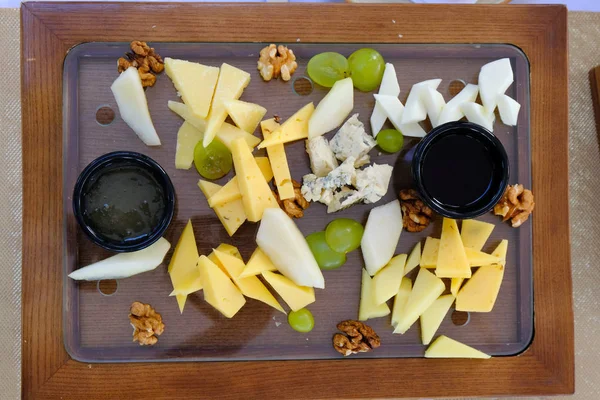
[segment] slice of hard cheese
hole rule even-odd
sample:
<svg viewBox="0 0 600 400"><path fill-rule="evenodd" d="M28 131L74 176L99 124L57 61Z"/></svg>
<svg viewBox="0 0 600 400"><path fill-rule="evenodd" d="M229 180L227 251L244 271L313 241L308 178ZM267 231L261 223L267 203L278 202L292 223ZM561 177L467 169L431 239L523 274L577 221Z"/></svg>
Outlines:
<svg viewBox="0 0 600 400"><path fill-rule="evenodd" d="M502 262L500 258L490 254L475 250L471 248L465 247L465 253L469 262L469 265L473 267L485 265Z"/></svg>
<svg viewBox="0 0 600 400"><path fill-rule="evenodd" d="M310 287L299 286L289 279L282 275L274 273L270 271L263 271L261 274L266 280L293 311L296 311L314 302L315 300L314 288Z"/></svg>
<svg viewBox="0 0 600 400"><path fill-rule="evenodd" d="M260 139L257 137L233 125L223 121L223 123L218 131L217 130L216 137L232 152L232 142L236 139L241 137L245 140L252 151L257 144L260 143Z"/></svg>
<svg viewBox="0 0 600 400"><path fill-rule="evenodd" d="M423 345L427 345L430 343L455 299L455 298L452 294L440 296L420 317L421 335Z"/></svg>
<svg viewBox="0 0 600 400"><path fill-rule="evenodd" d="M440 239L429 237L427 237L423 248L423 252L421 256L420 266L424 268L436 268L439 251L439 247Z"/></svg>
<svg viewBox="0 0 600 400"><path fill-rule="evenodd" d="M465 248L471 248L475 250L480 251L491 234L494 228L494 225L489 223L472 219L463 220L461 228L461 239Z"/></svg>
<svg viewBox="0 0 600 400"><path fill-rule="evenodd" d="M211 103L219 75L219 68L204 65L197 63L167 57L165 60L165 70L167 74L171 79L186 105L188 105L195 116L199 118L206 118L209 113Z"/></svg>
<svg viewBox="0 0 600 400"><path fill-rule="evenodd" d="M243 130L249 133L253 133L256 129L259 123L266 113L267 109L259 105L238 100L230 100L224 102L227 112L236 125Z"/></svg>
<svg viewBox="0 0 600 400"><path fill-rule="evenodd" d="M404 308L412 290L412 282L409 278L403 277L398 292L395 297L393 306L392 317L391 322L393 327L396 327L399 321L404 310Z"/></svg>
<svg viewBox="0 0 600 400"><path fill-rule="evenodd" d="M251 256L243 272L241 273L240 278L257 275L265 271L275 271L278 269L276 267L264 252L263 252L258 246Z"/></svg>
<svg viewBox="0 0 600 400"><path fill-rule="evenodd" d="M308 138L308 122L314 110L314 106L312 102L302 108L284 122L277 130L273 132L271 136L268 140L266 139L261 142L258 147L260 149L277 144L281 144L297 140Z"/></svg>
<svg viewBox="0 0 600 400"><path fill-rule="evenodd" d="M404 334L433 303L445 290L445 286L442 280L424 268L420 268L419 273L415 281L413 288L400 316L396 327L393 333L397 333Z"/></svg>
<svg viewBox="0 0 600 400"><path fill-rule="evenodd" d="M276 144L266 148L270 163L274 176L277 189L280 200L295 198L295 194L292 182L290 170L288 165L287 158L283 144ZM260 122L263 137L267 141L280 126L274 118Z"/></svg>
<svg viewBox="0 0 600 400"><path fill-rule="evenodd" d="M201 256L197 263L204 288L204 297L206 301L228 318L233 317L241 308L245 303L246 300L240 291L222 270L218 266L205 256Z"/></svg>
<svg viewBox="0 0 600 400"><path fill-rule="evenodd" d="M248 221L255 222L259 221L262 217L264 210L269 207L278 208L279 206L261 171L244 140L239 138L232 142L232 149L233 161L238 179L238 185L242 196L242 200Z"/></svg>
<svg viewBox="0 0 600 400"><path fill-rule="evenodd" d="M194 150L196 145L202 138L202 133L192 125L185 120L178 131L175 160L176 169L189 169L193 163L194 157Z"/></svg>
<svg viewBox="0 0 600 400"><path fill-rule="evenodd" d="M213 209L229 235L232 236L243 223L246 219L246 216L243 203L241 199L236 200L213 208ZM198 185L205 196L208 199L220 190L222 186L207 181L199 180Z"/></svg>
<svg viewBox="0 0 600 400"><path fill-rule="evenodd" d="M384 268L377 272L372 281L374 292L375 303L378 305L384 303L398 293L399 288L403 277L407 255L405 254L401 254L392 258Z"/></svg>
<svg viewBox="0 0 600 400"><path fill-rule="evenodd" d="M471 270L460 235L456 221L448 218L444 218L443 223L441 236L440 240L438 258L435 272L438 277L443 278L471 278Z"/></svg>
<svg viewBox="0 0 600 400"><path fill-rule="evenodd" d="M175 296L177 301L180 312L181 313L183 313L187 297L187 295L177 294Z"/></svg>
<svg viewBox="0 0 600 400"><path fill-rule="evenodd" d="M500 259L500 263L505 266L506 260L507 251L508 241L505 239L500 242L500 243L492 253L492 255L497 257Z"/></svg>
<svg viewBox="0 0 600 400"><path fill-rule="evenodd" d="M466 278L451 278L451 291L452 295L456 297L457 296L461 286L463 283L465 279Z"/></svg>
<svg viewBox="0 0 600 400"><path fill-rule="evenodd" d="M489 359L491 356L448 337L442 335L435 340L428 348L425 353L425 358L468 358Z"/></svg>
<svg viewBox="0 0 600 400"><path fill-rule="evenodd" d="M243 261L238 249L234 246L222 243L215 249L235 257ZM231 279L233 279L229 272L221 262L213 250L207 257L216 265Z"/></svg>
<svg viewBox="0 0 600 400"><path fill-rule="evenodd" d="M422 243L418 242L413 249L410 254L406 262L405 268L404 271L404 275L408 274L411 271L421 263L421 244Z"/></svg>
<svg viewBox="0 0 600 400"><path fill-rule="evenodd" d="M195 116L191 110L186 104L174 101L169 100L168 105L169 109L177 114L187 122L193 126L201 132L204 132L206 125L206 120L202 118Z"/></svg>
<svg viewBox="0 0 600 400"><path fill-rule="evenodd" d="M236 100L241 96L242 92L250 82L250 74L242 70L227 64L223 63L221 67L210 111L207 120L207 125L203 141L205 147L210 144L220 129L227 115L227 111L224 102L230 100Z"/></svg>
<svg viewBox="0 0 600 400"><path fill-rule="evenodd" d="M168 269L175 294L189 294L202 288L200 279L196 265L199 256L191 221L190 219L186 225L180 236L169 264Z"/></svg>
<svg viewBox="0 0 600 400"><path fill-rule="evenodd" d="M388 315L390 313L390 309L385 302L381 304L376 304L375 300L375 296L372 279L368 272L364 268L362 270L361 295L359 309L359 314L358 319L361 321L365 321L371 318L376 318Z"/></svg>
<svg viewBox="0 0 600 400"><path fill-rule="evenodd" d="M255 157L256 162L267 182L267 183L270 182L274 175L269 161L268 157Z"/></svg>
<svg viewBox="0 0 600 400"><path fill-rule="evenodd" d="M500 264L493 264L480 267L458 292L456 304L456 309L460 311L479 312L488 312L492 311L501 285L504 273L504 267Z"/></svg>
<svg viewBox="0 0 600 400"><path fill-rule="evenodd" d="M228 182L217 192L208 199L209 206L212 208L243 198L239 189L238 178L235 176ZM268 182L273 178L271 168L268 162L265 164L266 157L255 157L256 162L264 177L266 182Z"/></svg>

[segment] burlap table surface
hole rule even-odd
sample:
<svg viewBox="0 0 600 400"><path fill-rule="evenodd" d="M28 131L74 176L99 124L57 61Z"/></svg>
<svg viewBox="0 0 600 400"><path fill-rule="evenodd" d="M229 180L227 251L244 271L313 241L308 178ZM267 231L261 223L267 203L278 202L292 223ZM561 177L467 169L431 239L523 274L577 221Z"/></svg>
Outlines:
<svg viewBox="0 0 600 400"><path fill-rule="evenodd" d="M600 154L594 118L588 72L593 67L600 64L600 13L569 13L570 78L570 132L565 134L570 134L570 185L571 233L575 326L576 384L576 399L600 400L600 348L597 343L600 332L600 218L595 207L600 196ZM0 399L16 399L20 397L21 367L20 353L21 341L21 224L22 203L20 78L19 54L20 42L19 11L12 9L0 9L0 53L4 62L0 84L0 130L2 150L0 161L0 252L0 340Z"/></svg>

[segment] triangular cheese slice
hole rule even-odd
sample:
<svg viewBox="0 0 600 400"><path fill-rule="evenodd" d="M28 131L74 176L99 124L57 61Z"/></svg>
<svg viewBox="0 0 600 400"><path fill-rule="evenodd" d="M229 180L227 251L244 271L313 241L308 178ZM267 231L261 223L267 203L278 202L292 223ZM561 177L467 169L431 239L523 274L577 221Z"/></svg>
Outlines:
<svg viewBox="0 0 600 400"><path fill-rule="evenodd" d="M199 257L191 220L189 220L181 234L168 267L168 271L170 275L171 281L176 294L188 294L201 287L199 274L196 265Z"/></svg>
<svg viewBox="0 0 600 400"><path fill-rule="evenodd" d="M436 268L439 251L439 247L440 239L429 237L427 237L423 248L423 252L421 256L420 266L424 268Z"/></svg>
<svg viewBox="0 0 600 400"><path fill-rule="evenodd" d="M176 169L189 169L192 165L194 158L194 150L196 145L202 138L202 133L192 125L185 120L182 126L178 129L175 162Z"/></svg>
<svg viewBox="0 0 600 400"><path fill-rule="evenodd" d="M282 275L267 271L263 271L261 274L265 279L288 305L293 311L296 311L307 306L315 301L314 288L310 287L299 286L289 279Z"/></svg>
<svg viewBox="0 0 600 400"><path fill-rule="evenodd" d="M413 249L407 259L404 271L404 275L408 274L411 271L420 264L421 260L421 244L422 243L418 242Z"/></svg>
<svg viewBox="0 0 600 400"><path fill-rule="evenodd" d="M471 248L475 250L480 251L491 234L495 226L492 224L472 219L462 220L461 233L461 239L465 248Z"/></svg>
<svg viewBox="0 0 600 400"><path fill-rule="evenodd" d="M482 252L471 248L465 247L465 253L471 267L486 265L496 263L500 263L501 259L493 255Z"/></svg>
<svg viewBox="0 0 600 400"><path fill-rule="evenodd" d="M466 278L451 278L451 291L452 295L456 297L465 279Z"/></svg>
<svg viewBox="0 0 600 400"><path fill-rule="evenodd" d="M265 253L264 253L258 246L251 256L243 272L241 273L240 278L258 275L264 271L276 271L277 269L275 266Z"/></svg>
<svg viewBox="0 0 600 400"><path fill-rule="evenodd" d="M239 311L246 301L242 294L229 278L218 266L205 256L201 256L198 262L198 265L204 288L204 297L206 301L228 318L233 317Z"/></svg>
<svg viewBox="0 0 600 400"><path fill-rule="evenodd" d="M246 220L246 216L243 203L241 199L236 200L213 208L213 209L229 235L232 236ZM222 186L207 181L199 180L198 185L205 196L208 199L220 190Z"/></svg>
<svg viewBox="0 0 600 400"><path fill-rule="evenodd" d="M378 305L384 303L397 294L403 277L407 256L406 254L401 254L392 258L386 266L375 274L372 280L375 302Z"/></svg>
<svg viewBox="0 0 600 400"><path fill-rule="evenodd" d="M468 358L489 359L491 356L464 344L442 335L435 340L428 348L425 353L425 358Z"/></svg>
<svg viewBox="0 0 600 400"><path fill-rule="evenodd" d="M219 75L219 68L204 65L188 61L169 58L165 58L165 71L173 82L175 87L185 103L189 106L193 114L199 118L206 118L209 113L213 96Z"/></svg>
<svg viewBox="0 0 600 400"><path fill-rule="evenodd" d="M253 133L264 116L267 112L266 108L259 105L238 100L230 100L224 102L227 112L236 125L243 130L249 133Z"/></svg>
<svg viewBox="0 0 600 400"><path fill-rule="evenodd" d="M361 321L365 321L372 318L376 318L388 315L391 311L385 302L381 304L376 304L375 299L372 279L367 271L363 268L362 273L361 294L358 319Z"/></svg>
<svg viewBox="0 0 600 400"><path fill-rule="evenodd" d="M401 318L404 308L412 290L412 281L408 278L404 277L401 282L399 290L394 299L391 323L394 328L397 326L398 322Z"/></svg>
<svg viewBox="0 0 600 400"><path fill-rule="evenodd" d="M471 270L460 235L456 221L448 218L444 218L443 223L436 268L435 272L438 277L443 278L471 278Z"/></svg>
<svg viewBox="0 0 600 400"><path fill-rule="evenodd" d="M302 139L306 139L308 136L308 122L314 110L314 104L311 102L302 108L289 118L275 131L272 134L268 140L266 139L261 142L258 147L260 149L277 144L281 144Z"/></svg>
<svg viewBox="0 0 600 400"><path fill-rule="evenodd" d="M440 296L420 317L421 335L423 345L427 345L430 343L455 299L455 298L452 294Z"/></svg>

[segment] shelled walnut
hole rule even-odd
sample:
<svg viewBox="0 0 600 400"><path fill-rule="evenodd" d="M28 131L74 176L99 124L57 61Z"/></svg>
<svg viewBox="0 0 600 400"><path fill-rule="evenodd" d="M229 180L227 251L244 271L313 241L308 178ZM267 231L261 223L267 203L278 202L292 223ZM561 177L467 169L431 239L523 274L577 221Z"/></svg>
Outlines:
<svg viewBox="0 0 600 400"><path fill-rule="evenodd" d="M434 216L433 210L423 203L416 191L412 189L404 189L400 191L399 195L403 217L403 227L410 232L419 232L425 229L429 224Z"/></svg>
<svg viewBox="0 0 600 400"><path fill-rule="evenodd" d="M511 186L509 185L500 201L495 205L494 210L495 215L503 216L503 222L510 220L512 227L519 227L528 219L533 210L535 205L533 193L529 189L525 189L523 185L519 184L516 184Z"/></svg>
<svg viewBox="0 0 600 400"><path fill-rule="evenodd" d="M264 81L269 81L273 78L277 78L280 76L285 81L289 81L292 75L295 71L297 67L296 57L292 50L282 45L276 46L275 44L271 44L263 48L260 52L257 68L260 72L260 74Z"/></svg>
<svg viewBox="0 0 600 400"><path fill-rule="evenodd" d="M339 323L336 328L345 334L336 333L333 337L333 345L336 351L345 356L362 352L367 352L380 346L380 338L371 327L359 321L352 320L348 320Z"/></svg>
<svg viewBox="0 0 600 400"><path fill-rule="evenodd" d="M149 47L146 42L138 41L132 41L130 44L131 52L126 53L124 57L119 58L117 62L117 68L119 73L121 73L130 67L134 67L137 69L141 79L143 88L153 86L156 81L156 77L155 74L161 73L164 69L164 63L161 57L155 52L154 48Z"/></svg>
<svg viewBox="0 0 600 400"><path fill-rule="evenodd" d="M130 308L129 320L134 329L133 336L133 342L137 341L141 345L153 345L157 343L158 337L163 333L165 326L162 320L161 314L155 311L151 305L138 302L133 302Z"/></svg>
<svg viewBox="0 0 600 400"><path fill-rule="evenodd" d="M289 199L281 200L278 195L277 191L272 191L279 205L290 217L295 218L302 218L304 215L303 210L307 209L310 205L308 201L302 196L301 189L301 185L298 181L292 180L295 196L293 199Z"/></svg>

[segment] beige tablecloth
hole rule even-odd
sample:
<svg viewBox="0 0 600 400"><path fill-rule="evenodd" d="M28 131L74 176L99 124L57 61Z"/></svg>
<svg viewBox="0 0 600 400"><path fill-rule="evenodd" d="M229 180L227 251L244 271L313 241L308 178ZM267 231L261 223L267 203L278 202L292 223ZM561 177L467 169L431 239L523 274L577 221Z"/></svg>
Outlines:
<svg viewBox="0 0 600 400"><path fill-rule="evenodd" d="M600 237L600 218L596 207L600 194L600 155L594 119L588 73L591 68L600 64L600 13L571 13L569 17L570 41L570 146L571 232L575 319L576 377L576 399L600 400L600 346L596 343L600 336ZM20 397L21 298L20 294L21 264L21 151L19 65L19 10L0 9L0 53L4 62L0 84L0 132L3 155L0 159L0 280L0 345L2 352L0 359L0 399L16 399Z"/></svg>

